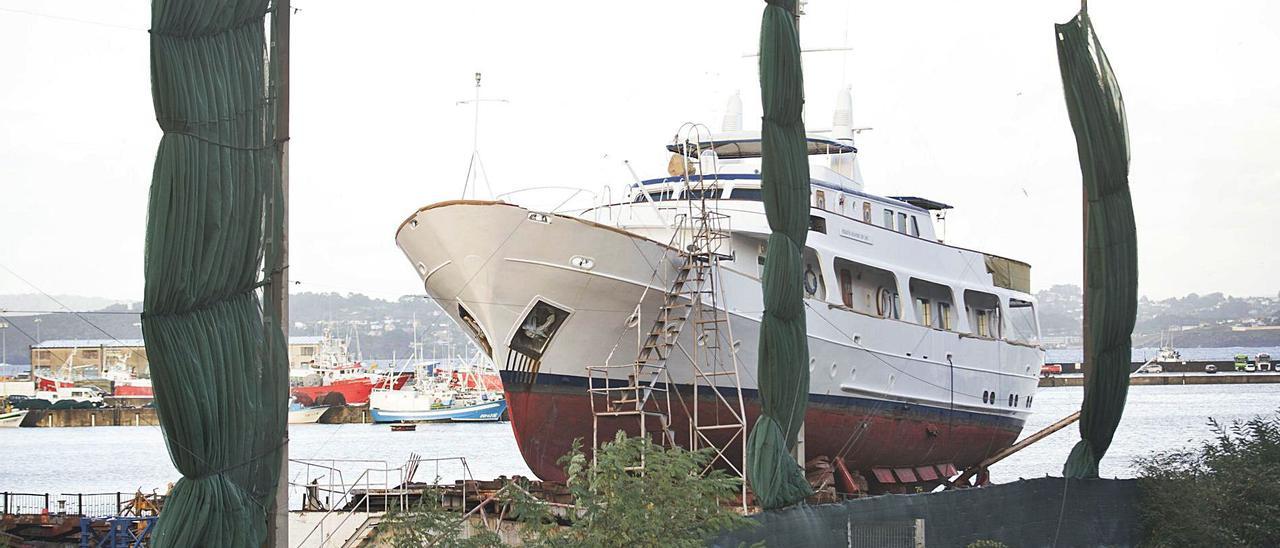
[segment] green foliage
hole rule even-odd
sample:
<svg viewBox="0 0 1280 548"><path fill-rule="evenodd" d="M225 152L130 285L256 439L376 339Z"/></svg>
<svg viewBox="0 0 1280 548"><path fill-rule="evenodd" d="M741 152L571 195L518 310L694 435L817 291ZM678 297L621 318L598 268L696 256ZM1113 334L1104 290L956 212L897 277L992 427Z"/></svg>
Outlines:
<svg viewBox="0 0 1280 548"><path fill-rule="evenodd" d="M538 545L551 546L700 546L713 534L752 522L721 503L734 499L740 488L740 480L717 469L701 474L715 454L709 449L693 452L677 448L663 448L644 438L625 437L620 431L614 441L603 445L592 464L576 442L572 451L561 460L569 477L568 486L574 497L577 516L571 527L549 530ZM643 475L627 468L639 466L643 460Z"/></svg>
<svg viewBox="0 0 1280 548"><path fill-rule="evenodd" d="M693 452L677 448L667 449L642 438L628 438L620 432L615 440L602 446L593 464L583 451L579 442L560 461L569 476L567 485L575 500L573 507L554 506L535 499L517 485L508 487L505 498L521 525L521 541L528 547L568 547L701 546L714 534L753 523L721 502L733 500L739 493L740 480L716 469L703 474L715 454L709 449ZM433 504L425 504L408 512L388 516L379 527L395 547L431 545L448 547L476 548L502 545L497 535L487 531L464 538L457 513L442 510ZM644 463L643 475L634 468ZM561 519L571 523L561 527ZM559 518L552 512L560 509Z"/></svg>
<svg viewBox="0 0 1280 548"><path fill-rule="evenodd" d="M1225 426L1210 419L1216 438L1197 448L1162 453L1135 461L1141 470L1142 510L1147 544L1151 546L1280 546L1280 412L1269 417L1263 416Z"/></svg>
<svg viewBox="0 0 1280 548"><path fill-rule="evenodd" d="M498 535L482 528L478 528L469 535L464 529L458 513L445 510L438 503L442 494L439 490L433 489L427 492L415 507L407 511L388 513L377 526L378 535L394 548L416 548L429 545L444 548L487 548L504 546Z"/></svg>

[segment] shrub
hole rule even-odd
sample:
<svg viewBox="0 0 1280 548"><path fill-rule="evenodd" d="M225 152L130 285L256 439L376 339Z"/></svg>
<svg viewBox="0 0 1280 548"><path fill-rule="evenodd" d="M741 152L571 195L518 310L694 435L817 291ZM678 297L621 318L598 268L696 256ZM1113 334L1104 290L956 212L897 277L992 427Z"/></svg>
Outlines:
<svg viewBox="0 0 1280 548"><path fill-rule="evenodd" d="M1147 544L1151 546L1280 546L1280 413L1268 417L1262 416L1225 426L1211 419L1209 423L1216 437L1197 448L1161 453L1135 461L1140 470L1141 509Z"/></svg>
<svg viewBox="0 0 1280 548"><path fill-rule="evenodd" d="M741 481L717 469L704 473L715 453L710 449L695 451L661 447L644 438L625 437L620 431L614 441L602 445L592 464L576 440L571 452L560 459L569 478L567 485L574 498L574 506L567 514L570 524L561 528L548 505L535 499L517 485L507 490L513 513L521 521L523 544L535 547L566 547L703 546L708 538L723 531L754 523L722 503L738 497ZM459 548L477 548L501 545L498 536L485 530L463 539L458 514L440 509L434 503L439 494L428 494L416 509L387 516L378 529L396 547L432 545ZM643 473L636 469L643 459Z"/></svg>

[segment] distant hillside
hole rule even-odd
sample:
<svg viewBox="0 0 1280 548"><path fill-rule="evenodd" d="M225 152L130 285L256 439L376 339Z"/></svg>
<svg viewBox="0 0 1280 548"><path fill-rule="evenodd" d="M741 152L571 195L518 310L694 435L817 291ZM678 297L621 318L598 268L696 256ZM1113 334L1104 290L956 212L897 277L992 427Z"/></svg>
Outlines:
<svg viewBox="0 0 1280 548"><path fill-rule="evenodd" d="M1280 330L1246 330L1251 327L1280 325L1280 297L1232 297L1219 292L1205 295L1189 294L1185 297L1157 300L1141 297L1138 304L1137 319L1133 335L1135 346L1158 346L1163 333L1172 333L1176 347L1261 346L1280 345ZM1042 335L1052 338L1079 337L1082 317L1082 294L1079 285L1056 285L1036 293Z"/></svg>
<svg viewBox="0 0 1280 548"><path fill-rule="evenodd" d="M412 352L414 317L418 323L418 336L426 355L446 356L451 345L460 353L466 344L465 336L433 302L420 296L405 296L395 300L370 298L361 294L301 293L290 296L290 335L320 335L327 326L335 336L347 338L352 352L359 351L367 359L409 356ZM95 312L18 315L5 312L0 314L9 319L10 328L0 330L6 352L1 361L19 364L29 363L29 348L36 340L73 339L136 339L142 337L139 303L123 304L107 299L88 299L79 302L106 302L102 307L81 309ZM41 308L4 307L5 310L56 310L62 308L55 304ZM71 300L58 299L75 309Z"/></svg>
<svg viewBox="0 0 1280 548"><path fill-rule="evenodd" d="M12 316L30 315L44 311L58 311L65 310L62 304L73 310L99 310L112 305L128 303L124 300L74 295L54 295L50 298L42 294L10 294L0 296L0 311L5 311L3 315Z"/></svg>

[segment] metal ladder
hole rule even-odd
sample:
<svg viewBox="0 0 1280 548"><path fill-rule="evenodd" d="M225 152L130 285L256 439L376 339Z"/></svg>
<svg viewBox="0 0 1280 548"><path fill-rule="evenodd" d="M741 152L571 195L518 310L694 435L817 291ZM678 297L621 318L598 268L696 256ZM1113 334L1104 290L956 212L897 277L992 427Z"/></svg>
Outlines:
<svg viewBox="0 0 1280 548"><path fill-rule="evenodd" d="M629 416L638 418L640 436L648 436L650 420L657 420L662 443L673 446L678 443L671 427L671 383L666 361L677 351L693 366L693 400L691 409L677 393L689 419L688 448L713 447L716 454L707 468L723 461L737 475L745 477L744 460L730 460L725 453L730 444L740 444L742 456L746 450L746 421L736 355L737 346L724 308L719 262L733 257L720 251L730 239L729 216L716 210L717 193L721 190L713 157L710 171L701 168L704 161L701 145L704 127L686 123L677 135L677 144L685 165L682 190L688 210L675 224L672 244L680 250L680 260L650 329L638 338L637 358L630 364L589 366L589 388L593 418L593 447L599 448L599 423L601 418ZM686 350L678 340L687 325L692 325L694 347ZM612 371L627 371L627 380L618 386L608 380ZM712 407L704 411L698 403L699 394L712 394ZM638 326L641 306L637 305L634 318ZM597 384L597 374L602 378L603 384Z"/></svg>

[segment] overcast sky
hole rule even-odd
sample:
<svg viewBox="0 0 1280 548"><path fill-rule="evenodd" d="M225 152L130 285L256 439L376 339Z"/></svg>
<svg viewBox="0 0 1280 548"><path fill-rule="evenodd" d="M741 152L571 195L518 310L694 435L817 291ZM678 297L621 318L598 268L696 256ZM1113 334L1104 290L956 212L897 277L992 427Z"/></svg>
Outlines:
<svg viewBox="0 0 1280 548"><path fill-rule="evenodd" d="M484 72L484 96L509 100L482 109L480 147L495 192L549 185L592 189L630 182L622 160L630 160L643 178L665 174L665 145L682 122L697 121L718 127L726 97L741 89L748 127L758 127L759 103L753 60L763 2L735 0L620 2L350 2L294 0L293 69L291 277L302 282L295 290L358 292L385 297L422 292L418 276L393 243L400 221L423 205L460 196L471 145L471 111L455 102L471 97L474 71ZM1073 16L1079 2L889 2L812 0L801 25L804 48L851 47L853 52L806 54L807 122L814 129L829 127L834 96L843 84L853 87L855 125L875 128L859 138L868 192L924 196L954 205L946 231L947 242L1028 261L1035 290L1080 279L1080 179L1074 143L1063 101L1052 26ZM1280 4L1265 1L1220 3L1095 1L1090 11L1125 93L1132 149L1131 183L1138 226L1142 293L1157 298L1220 291L1236 295L1274 295L1280 287L1277 223L1280 218L1280 71L1278 67ZM141 299L146 196L159 132L149 96L148 2L108 0L0 0L0 262L47 292ZM0 294L35 291L0 269Z"/></svg>

